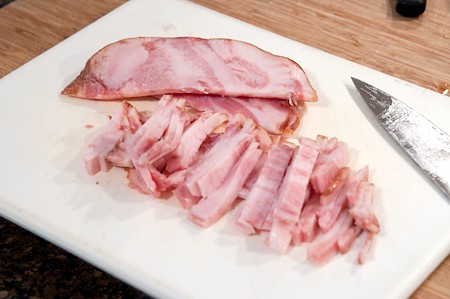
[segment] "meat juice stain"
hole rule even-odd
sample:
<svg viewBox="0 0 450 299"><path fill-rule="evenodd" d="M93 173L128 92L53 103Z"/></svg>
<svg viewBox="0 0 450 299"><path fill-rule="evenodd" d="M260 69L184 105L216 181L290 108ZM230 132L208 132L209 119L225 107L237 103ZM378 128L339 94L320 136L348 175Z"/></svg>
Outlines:
<svg viewBox="0 0 450 299"><path fill-rule="evenodd" d="M450 85L449 83L441 82L439 83L433 83L438 92L444 95L450 96Z"/></svg>

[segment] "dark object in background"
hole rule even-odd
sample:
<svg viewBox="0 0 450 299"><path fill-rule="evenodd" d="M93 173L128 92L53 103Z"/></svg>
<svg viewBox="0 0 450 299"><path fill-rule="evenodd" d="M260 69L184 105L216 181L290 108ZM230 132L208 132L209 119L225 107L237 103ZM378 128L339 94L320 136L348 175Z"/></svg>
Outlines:
<svg viewBox="0 0 450 299"><path fill-rule="evenodd" d="M405 17L412 17L410 18L416 17L420 15L425 11L426 5L426 0L397 0L396 9L397 13Z"/></svg>
<svg viewBox="0 0 450 299"><path fill-rule="evenodd" d="M1 8L14 1L15 0L0 0L0 8Z"/></svg>

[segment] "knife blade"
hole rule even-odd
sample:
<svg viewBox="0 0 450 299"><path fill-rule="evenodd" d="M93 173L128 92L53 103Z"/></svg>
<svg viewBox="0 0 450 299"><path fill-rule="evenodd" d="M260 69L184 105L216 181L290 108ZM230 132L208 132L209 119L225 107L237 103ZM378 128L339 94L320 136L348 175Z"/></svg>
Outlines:
<svg viewBox="0 0 450 299"><path fill-rule="evenodd" d="M358 79L351 77L356 88L380 124L401 147L413 160L430 178L450 200L450 136L443 131L422 115L398 99L375 87Z"/></svg>

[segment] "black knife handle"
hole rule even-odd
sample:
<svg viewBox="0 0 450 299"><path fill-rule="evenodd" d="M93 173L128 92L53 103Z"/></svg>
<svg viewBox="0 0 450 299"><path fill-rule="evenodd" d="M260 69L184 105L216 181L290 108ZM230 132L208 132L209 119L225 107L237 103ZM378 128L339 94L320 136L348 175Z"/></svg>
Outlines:
<svg viewBox="0 0 450 299"><path fill-rule="evenodd" d="M397 13L405 17L416 17L420 15L425 11L426 5L426 0L397 0L396 9Z"/></svg>

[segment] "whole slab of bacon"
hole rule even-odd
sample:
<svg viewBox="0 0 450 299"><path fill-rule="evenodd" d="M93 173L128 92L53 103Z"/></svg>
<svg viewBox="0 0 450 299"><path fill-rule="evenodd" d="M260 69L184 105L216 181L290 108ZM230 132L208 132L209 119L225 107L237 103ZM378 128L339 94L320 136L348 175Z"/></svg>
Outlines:
<svg viewBox="0 0 450 299"><path fill-rule="evenodd" d="M271 54L249 43L228 39L205 39L193 37L176 37L172 38L154 37L140 37L121 40L106 46L91 57L79 76L62 91L63 94L82 98L107 100L154 95L188 93L226 96L267 98L287 101L294 105L303 101L317 101L317 96L302 68L295 62L287 58Z"/></svg>

